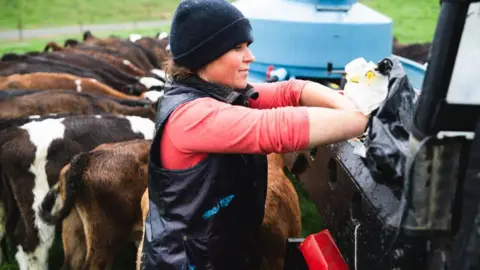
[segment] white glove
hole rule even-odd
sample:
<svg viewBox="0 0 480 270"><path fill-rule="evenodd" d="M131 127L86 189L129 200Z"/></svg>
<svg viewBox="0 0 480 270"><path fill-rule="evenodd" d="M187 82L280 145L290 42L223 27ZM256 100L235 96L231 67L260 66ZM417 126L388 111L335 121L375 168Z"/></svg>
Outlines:
<svg viewBox="0 0 480 270"><path fill-rule="evenodd" d="M364 58L357 58L350 62L345 67L347 84L345 84L344 91L344 95L353 101L359 110L364 114L368 116L373 111L378 108L388 95L388 76L385 76L376 71L377 66L378 65L370 61L368 64Z"/></svg>

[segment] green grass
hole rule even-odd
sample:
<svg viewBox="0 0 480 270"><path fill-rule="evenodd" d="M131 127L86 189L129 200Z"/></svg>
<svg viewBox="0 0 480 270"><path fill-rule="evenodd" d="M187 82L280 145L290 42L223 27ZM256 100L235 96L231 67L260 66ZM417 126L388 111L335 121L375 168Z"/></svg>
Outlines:
<svg viewBox="0 0 480 270"><path fill-rule="evenodd" d="M319 232L323 229L323 222L316 209L316 207L312 200L309 198L309 194L303 186L302 182L294 176L287 170L284 171L292 183L298 195L301 213L302 229L302 237L305 237L311 234Z"/></svg>
<svg viewBox="0 0 480 270"><path fill-rule="evenodd" d="M0 55L3 55L5 53L22 53L30 51L41 51L45 46L47 42L53 41L58 43L63 46L64 41L69 38L76 39L80 41L82 40L82 36L80 33L77 35L55 36L36 39L26 40L22 42L14 41L5 41L0 44ZM93 32L94 35L100 37L106 37L112 35L116 35L122 37L128 37L132 33L136 33L144 35L153 36L157 33L164 31L169 32L169 25L151 29L125 30L121 31L99 32Z"/></svg>
<svg viewBox="0 0 480 270"><path fill-rule="evenodd" d="M88 24L111 23L152 20L168 19L180 1L181 0L0 0L0 29L17 29L17 25L20 20L22 21L24 28L55 27L67 25Z"/></svg>
<svg viewBox="0 0 480 270"><path fill-rule="evenodd" d="M422 42L432 42L440 9L440 5L438 0L362 0L361 2L372 8L393 19L393 31L398 40L403 43Z"/></svg>

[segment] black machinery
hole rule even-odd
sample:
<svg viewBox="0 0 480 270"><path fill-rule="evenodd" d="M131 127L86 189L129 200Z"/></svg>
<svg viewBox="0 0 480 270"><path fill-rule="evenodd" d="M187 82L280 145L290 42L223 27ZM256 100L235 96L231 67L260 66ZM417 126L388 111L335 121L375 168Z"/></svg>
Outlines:
<svg viewBox="0 0 480 270"><path fill-rule="evenodd" d="M402 178L400 182L389 179L378 179L378 175L388 175L389 168L382 169L382 164L376 164L379 173L375 177L360 156L353 153L353 146L346 142L318 148L306 153L298 153L293 169L309 193L347 263L352 270L374 270L379 269L412 270L416 269L429 270L480 270L480 83L476 80L480 75L480 70L476 66L480 61L480 0L443 0L421 94L416 104L408 136L407 149L403 149L406 161L402 166ZM286 269L305 269L290 263L287 257ZM299 169L303 163L308 166Z"/></svg>

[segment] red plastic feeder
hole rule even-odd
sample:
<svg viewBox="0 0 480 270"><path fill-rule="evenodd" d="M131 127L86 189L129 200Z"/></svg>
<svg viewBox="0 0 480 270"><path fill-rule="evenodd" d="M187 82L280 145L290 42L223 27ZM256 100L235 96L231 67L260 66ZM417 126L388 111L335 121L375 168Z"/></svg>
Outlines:
<svg viewBox="0 0 480 270"><path fill-rule="evenodd" d="M310 235L300 244L299 248L302 253L307 264L310 270L348 270L348 267L334 240L329 231L326 229L318 233Z"/></svg>

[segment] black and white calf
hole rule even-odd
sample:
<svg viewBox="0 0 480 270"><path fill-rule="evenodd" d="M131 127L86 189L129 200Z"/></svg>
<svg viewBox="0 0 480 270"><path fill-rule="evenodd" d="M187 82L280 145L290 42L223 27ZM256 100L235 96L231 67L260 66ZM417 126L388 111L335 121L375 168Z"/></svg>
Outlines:
<svg viewBox="0 0 480 270"><path fill-rule="evenodd" d="M39 208L40 204L52 185L58 182L60 171L70 160L76 154L89 151L99 145L104 143L125 141L135 139L152 139L154 131L154 123L149 119L135 116L91 115L80 115L61 118L43 118L18 126L14 126L0 131L0 199L0 235L1 239L6 233L12 237L12 242L16 249L16 258L21 270L44 270L48 269L48 253L55 236L55 227L44 223L39 217Z"/></svg>

